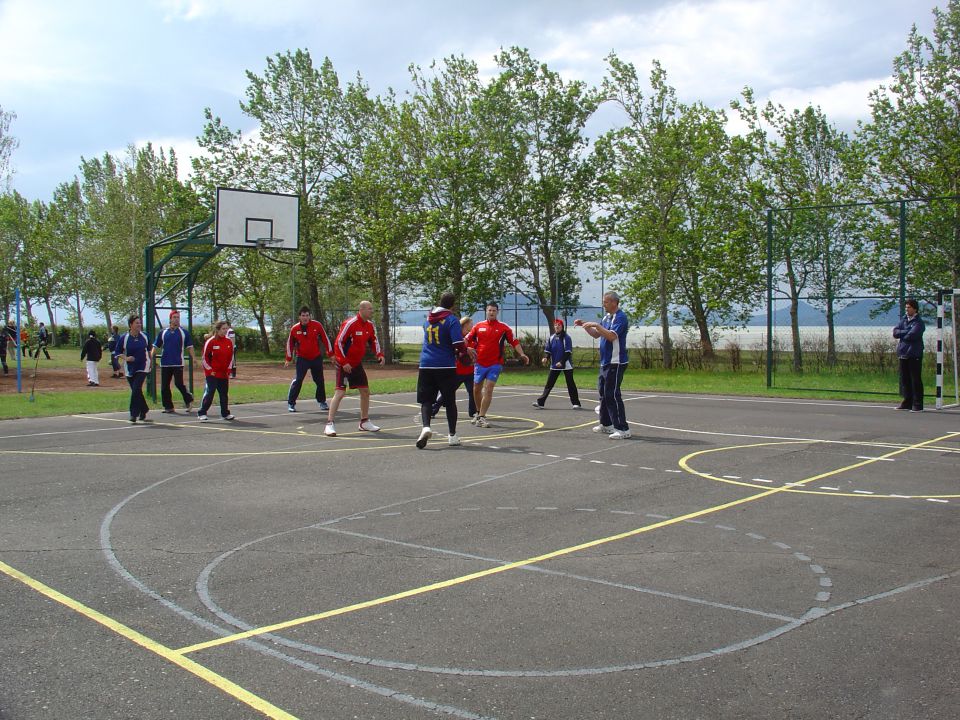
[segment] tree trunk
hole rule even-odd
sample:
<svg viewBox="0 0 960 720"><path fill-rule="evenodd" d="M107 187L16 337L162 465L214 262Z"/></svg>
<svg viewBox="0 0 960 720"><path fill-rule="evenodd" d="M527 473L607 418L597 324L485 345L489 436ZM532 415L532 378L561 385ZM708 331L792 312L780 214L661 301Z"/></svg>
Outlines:
<svg viewBox="0 0 960 720"><path fill-rule="evenodd" d="M75 299L77 314L78 326L79 340L82 342L85 335L82 314L82 305L79 290L75 294Z"/></svg>
<svg viewBox="0 0 960 720"><path fill-rule="evenodd" d="M49 332L51 339L51 343L55 348L58 344L57 330L53 312L51 302L49 297L43 297L44 304L47 311L49 322Z"/></svg>
<svg viewBox="0 0 960 720"><path fill-rule="evenodd" d="M667 289L665 259L661 250L659 261L659 302L663 367L668 370L673 368L672 347L672 343L669 332L670 328L669 319L669 300L667 296Z"/></svg>
<svg viewBox="0 0 960 720"><path fill-rule="evenodd" d="M269 334L265 325L265 312L259 312L261 313L254 312L260 333L261 349L264 354L269 354L270 352Z"/></svg>
<svg viewBox="0 0 960 720"><path fill-rule="evenodd" d="M377 286L376 290L380 311L380 330L378 334L381 347L386 363L394 363L390 321L391 317L389 304L390 300L390 290L388 280L388 264L385 257L381 256L378 259Z"/></svg>

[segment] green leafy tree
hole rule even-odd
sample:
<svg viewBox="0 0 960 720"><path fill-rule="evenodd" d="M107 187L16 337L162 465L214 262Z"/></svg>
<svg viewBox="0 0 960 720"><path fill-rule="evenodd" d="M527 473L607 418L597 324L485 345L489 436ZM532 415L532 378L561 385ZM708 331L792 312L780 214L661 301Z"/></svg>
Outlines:
<svg viewBox="0 0 960 720"><path fill-rule="evenodd" d="M504 248L508 268L527 283L550 328L560 304L575 305L579 298L579 282L572 259L582 257L589 242L596 239L597 230L591 219L597 192L595 166L589 151L585 127L600 102L600 94L579 81L566 82L545 64L537 62L527 50L515 47L500 53L496 59L502 71L485 92L489 127L493 128L496 153L494 172L501 194L499 208L502 231L510 241Z"/></svg>
<svg viewBox="0 0 960 720"><path fill-rule="evenodd" d="M935 8L932 38L924 37L914 25L908 36L906 50L893 60L893 81L870 94L872 120L859 129L859 138L866 144L872 161L872 178L876 196L882 200L897 195L915 198L952 197L950 201L936 201L910 206L910 242L908 246L908 284L919 293L929 295L944 287L957 287L960 282L960 204L956 199L960 194L960 87L956 81L960 69L960 1L948 0L944 9ZM882 238L885 247L873 255L873 288L886 294L894 290L897 274L890 271L890 258L898 253L896 232L888 232Z"/></svg>
<svg viewBox="0 0 960 720"><path fill-rule="evenodd" d="M12 121L16 119L16 114L11 111L4 111L2 106L0 106L0 182L5 190L9 190L10 166L10 159L13 152L18 147L18 139L10 134L10 129Z"/></svg>

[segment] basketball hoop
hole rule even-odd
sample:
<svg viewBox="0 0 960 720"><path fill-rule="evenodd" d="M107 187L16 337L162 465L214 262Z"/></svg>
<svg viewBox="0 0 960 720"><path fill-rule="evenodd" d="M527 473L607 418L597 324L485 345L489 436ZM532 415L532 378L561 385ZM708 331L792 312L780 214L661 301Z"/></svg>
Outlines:
<svg viewBox="0 0 960 720"><path fill-rule="evenodd" d="M272 247L281 246L285 242L283 238L273 237L260 237L255 239L255 244L258 249L267 249Z"/></svg>

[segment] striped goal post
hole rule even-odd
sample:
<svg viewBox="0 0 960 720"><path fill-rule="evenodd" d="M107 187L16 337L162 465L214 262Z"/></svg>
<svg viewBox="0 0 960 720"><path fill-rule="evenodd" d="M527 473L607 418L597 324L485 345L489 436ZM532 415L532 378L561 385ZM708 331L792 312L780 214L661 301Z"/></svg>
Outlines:
<svg viewBox="0 0 960 720"><path fill-rule="evenodd" d="M938 292L937 323L936 395L936 409L940 410L957 407L960 403L960 386L958 386L957 327L956 313L953 308L954 298L960 297L960 288L942 290ZM954 402L945 405L943 396L944 374L944 323L946 303L950 303L951 311L953 374Z"/></svg>

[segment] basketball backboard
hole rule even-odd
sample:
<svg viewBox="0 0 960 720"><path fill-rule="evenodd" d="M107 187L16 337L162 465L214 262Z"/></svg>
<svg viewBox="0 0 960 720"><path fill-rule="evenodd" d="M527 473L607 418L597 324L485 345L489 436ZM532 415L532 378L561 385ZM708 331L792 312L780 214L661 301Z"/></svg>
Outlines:
<svg viewBox="0 0 960 720"><path fill-rule="evenodd" d="M267 247L275 249L298 250L299 241L299 197L295 195L253 191L231 188L217 187L215 222L215 245L220 246L251 247Z"/></svg>

